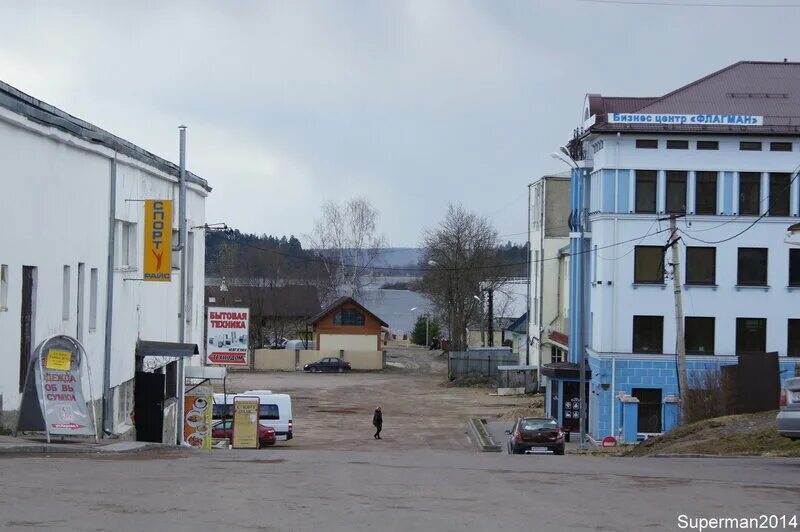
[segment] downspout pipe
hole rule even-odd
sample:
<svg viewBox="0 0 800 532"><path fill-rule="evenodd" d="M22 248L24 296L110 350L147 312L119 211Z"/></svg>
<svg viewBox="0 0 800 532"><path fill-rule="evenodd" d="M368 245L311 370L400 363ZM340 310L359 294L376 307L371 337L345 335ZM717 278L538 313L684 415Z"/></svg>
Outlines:
<svg viewBox="0 0 800 532"><path fill-rule="evenodd" d="M111 364L112 342L113 309L114 275L116 244L116 203L117 159L115 153L114 158L110 160L110 190L109 201L108 250L106 288L105 322L104 343L103 386L103 433L110 435L114 432L113 413L113 399L111 391Z"/></svg>
<svg viewBox="0 0 800 532"><path fill-rule="evenodd" d="M180 146L179 162L180 166L179 181L179 238L178 251L180 251L180 284L179 331L179 343L186 343L186 319L188 315L186 308L187 264L187 252L186 243L188 239L187 228L186 195L186 126L179 126ZM177 439L179 444L184 444L183 426L185 394L185 367L184 356L178 359L177 384L178 400L176 421L177 427Z"/></svg>

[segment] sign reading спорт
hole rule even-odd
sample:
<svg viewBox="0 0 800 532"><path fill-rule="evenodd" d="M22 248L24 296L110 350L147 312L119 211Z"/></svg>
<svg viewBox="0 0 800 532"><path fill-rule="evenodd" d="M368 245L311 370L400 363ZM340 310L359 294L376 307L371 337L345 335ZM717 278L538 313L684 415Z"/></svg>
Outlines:
<svg viewBox="0 0 800 532"><path fill-rule="evenodd" d="M662 124L693 125L728 125L751 126L759 126L763 125L763 116L722 114L648 114L626 113L609 113L607 119L608 123L616 124L620 123L631 124Z"/></svg>

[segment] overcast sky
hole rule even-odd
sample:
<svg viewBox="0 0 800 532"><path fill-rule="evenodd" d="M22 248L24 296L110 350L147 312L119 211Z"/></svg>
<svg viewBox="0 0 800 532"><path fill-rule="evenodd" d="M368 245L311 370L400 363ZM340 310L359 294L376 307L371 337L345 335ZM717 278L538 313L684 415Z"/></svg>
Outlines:
<svg viewBox="0 0 800 532"><path fill-rule="evenodd" d="M568 0L488 1L339 1L73 2L17 2L18 7L0 6L0 80L177 162L177 125L189 125L188 167L214 187L207 206L208 222L224 222L247 232L302 236L310 232L319 204L363 195L380 210L380 229L392 246L417 246L423 229L437 224L450 201L490 217L504 240L525 242L527 182L543 174L565 169L548 155L566 141L579 119L584 94L658 96L738 60L799 60L795 38L800 8L722 8L619 5ZM789 0L770 0L769 4L800 4ZM701 0L705 3L738 3L734 0Z"/></svg>

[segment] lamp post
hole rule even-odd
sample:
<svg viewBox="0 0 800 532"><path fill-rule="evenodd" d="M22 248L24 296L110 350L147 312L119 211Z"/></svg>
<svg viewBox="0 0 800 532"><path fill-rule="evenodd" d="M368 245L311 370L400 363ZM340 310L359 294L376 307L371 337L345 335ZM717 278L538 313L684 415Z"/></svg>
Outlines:
<svg viewBox="0 0 800 532"><path fill-rule="evenodd" d="M559 152L553 152L550 156L568 165L571 170L571 209L569 217L570 261L570 289L569 330L568 345L570 356L573 360L577 359L579 367L579 428L580 432L579 445L580 449L586 448L586 349L584 338L584 320L585 288L583 263L584 231L584 210L583 206L584 196L584 176L587 171L575 161L567 148L562 146Z"/></svg>

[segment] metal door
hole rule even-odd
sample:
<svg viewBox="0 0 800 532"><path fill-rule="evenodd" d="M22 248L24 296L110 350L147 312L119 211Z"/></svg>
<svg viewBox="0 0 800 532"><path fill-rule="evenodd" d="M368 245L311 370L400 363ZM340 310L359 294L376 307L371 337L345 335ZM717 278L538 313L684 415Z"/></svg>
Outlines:
<svg viewBox="0 0 800 532"><path fill-rule="evenodd" d="M33 346L34 303L35 281L35 275L36 267L28 266L23 266L21 316L20 353L19 382L19 392L23 391L24 386Z"/></svg>
<svg viewBox="0 0 800 532"><path fill-rule="evenodd" d="M163 411L165 380L165 374L155 373L137 372L135 376L134 407L134 419L138 441L157 442L162 442L163 436Z"/></svg>

